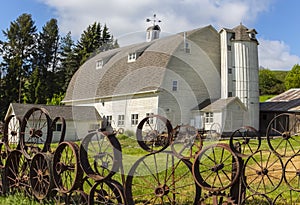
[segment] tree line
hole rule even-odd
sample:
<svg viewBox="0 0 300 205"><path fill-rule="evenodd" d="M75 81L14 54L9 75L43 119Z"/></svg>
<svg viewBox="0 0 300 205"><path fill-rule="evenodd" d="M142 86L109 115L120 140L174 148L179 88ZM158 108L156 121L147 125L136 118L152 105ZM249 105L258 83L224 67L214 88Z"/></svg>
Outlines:
<svg viewBox="0 0 300 205"><path fill-rule="evenodd" d="M276 95L281 93L289 89L294 88L300 88L300 65L296 63L290 71L273 71L269 69L265 68L261 68L259 71L259 83L260 95Z"/></svg>
<svg viewBox="0 0 300 205"><path fill-rule="evenodd" d="M118 43L110 32L106 24L102 26L99 22L95 22L87 27L83 32L77 42L73 40L70 32L64 36L60 36L56 19L49 19L38 33L35 23L30 14L24 13L18 17L15 21L11 22L9 28L2 31L6 40L0 41L0 116L2 120L8 107L11 102L42 104L59 104L63 98L70 80L78 68L88 59L92 56L100 52L119 47Z"/></svg>

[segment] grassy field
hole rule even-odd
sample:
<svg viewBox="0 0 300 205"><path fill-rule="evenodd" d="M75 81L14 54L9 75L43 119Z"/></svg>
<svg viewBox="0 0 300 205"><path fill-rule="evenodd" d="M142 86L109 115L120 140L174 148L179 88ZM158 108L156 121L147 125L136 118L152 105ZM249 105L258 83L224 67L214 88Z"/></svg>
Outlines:
<svg viewBox="0 0 300 205"><path fill-rule="evenodd" d="M154 192L166 192L176 190L172 196L176 198L176 201L180 204L191 204L195 196L195 192L201 192L193 185L193 176L190 171L191 164L187 165L177 158L170 154L172 148L167 148L166 152L160 154L143 157L149 153L140 148L134 137L128 137L124 135L119 135L118 139L122 147L122 163L123 171L126 175L130 175L134 173L134 177L129 177L130 186L135 197L135 204L143 204L148 201L154 204L160 202L156 201L152 201L154 196ZM260 151L248 159L244 158L244 163L248 163L245 170L248 184L251 191L247 190L246 196L252 196L254 191L265 193L273 201L277 197L277 204L286 204L285 202L292 194L294 201L297 196L300 204L299 193L295 192L284 192L290 189L282 178L282 166L287 163L292 169L294 165L300 163L300 157L293 158L294 161L287 161L291 158L279 158L270 151L266 140L262 140ZM208 149L207 153L203 157L205 163L201 163L202 177L210 184L215 183L216 186L224 186L232 176L229 173L231 169L231 157L227 150ZM41 204L33 198L26 197L22 194L18 194L3 196L0 197L0 204L12 205L13 204L33 204ZM213 175L210 176L210 170L214 165L213 161L224 161L221 159L227 159L225 166L229 166L228 170L224 169L220 177ZM257 174L257 170L261 170L261 167L267 167L269 172L264 179ZM291 170L289 177L291 183L299 183L299 177L294 177L295 170ZM119 171L111 178L122 183L123 178ZM219 143L219 141L204 141L203 150L212 144ZM85 184L84 189L87 193L91 189L91 185ZM158 184L168 184L168 187L159 187ZM209 193L202 189L202 197ZM250 204L257 204L255 196ZM229 145L229 139L221 142ZM55 150L57 144L52 144L52 150ZM44 204L55 204L52 202L44 202ZM213 203L207 199L206 204ZM228 193L228 188L224 191ZM208 169L207 173L203 172ZM206 165L209 169L205 168Z"/></svg>

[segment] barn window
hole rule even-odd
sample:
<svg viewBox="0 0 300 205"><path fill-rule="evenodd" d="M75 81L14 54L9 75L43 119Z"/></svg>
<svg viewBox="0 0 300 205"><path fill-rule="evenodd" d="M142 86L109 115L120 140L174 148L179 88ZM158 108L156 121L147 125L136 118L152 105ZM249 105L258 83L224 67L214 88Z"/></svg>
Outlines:
<svg viewBox="0 0 300 205"><path fill-rule="evenodd" d="M137 53L135 52L133 53L129 53L128 56L128 62L132 62L136 61L137 55Z"/></svg>
<svg viewBox="0 0 300 205"><path fill-rule="evenodd" d="M131 125L137 125L138 123L138 114L132 114L131 117Z"/></svg>
<svg viewBox="0 0 300 205"><path fill-rule="evenodd" d="M176 80L175 79L172 83L172 91L177 91L178 87L178 81Z"/></svg>
<svg viewBox="0 0 300 205"><path fill-rule="evenodd" d="M125 116L123 115L118 115L118 126L124 126Z"/></svg>
<svg viewBox="0 0 300 205"><path fill-rule="evenodd" d="M205 122L208 123L213 123L213 113L211 112L206 112L205 115Z"/></svg>
<svg viewBox="0 0 300 205"><path fill-rule="evenodd" d="M60 123L56 123L55 128L54 132L55 131L62 131L62 124Z"/></svg>
<svg viewBox="0 0 300 205"><path fill-rule="evenodd" d="M103 60L100 60L96 61L96 69L101 69L102 68L104 63L103 64Z"/></svg>
<svg viewBox="0 0 300 205"><path fill-rule="evenodd" d="M110 126L112 122L112 117L113 116L110 115L106 116L107 122L107 126Z"/></svg>

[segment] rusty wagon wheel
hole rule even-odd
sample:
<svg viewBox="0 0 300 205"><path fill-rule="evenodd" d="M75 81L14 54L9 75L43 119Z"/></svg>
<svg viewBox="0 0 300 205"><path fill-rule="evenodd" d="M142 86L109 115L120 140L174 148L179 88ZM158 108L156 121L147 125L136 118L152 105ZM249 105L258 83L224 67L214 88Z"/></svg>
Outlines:
<svg viewBox="0 0 300 205"><path fill-rule="evenodd" d="M128 204L197 204L200 197L200 188L194 181L191 169L192 165L190 161L178 158L171 152L166 151L144 156L137 160L131 168L126 179L125 188L125 196Z"/></svg>
<svg viewBox="0 0 300 205"><path fill-rule="evenodd" d="M266 132L268 144L271 150L277 154L282 157L290 157L300 152L300 119L295 116L297 115L284 113L277 116L272 119L269 124Z"/></svg>
<svg viewBox="0 0 300 205"><path fill-rule="evenodd" d="M152 116L148 116L141 120L137 127L136 134L137 139L139 144L141 148L151 153L154 153L159 152L165 149L170 145L172 136L172 126L169 120L166 118L162 116L156 115L150 115Z"/></svg>
<svg viewBox="0 0 300 205"><path fill-rule="evenodd" d="M32 191L32 194L37 198L35 199L41 200L45 199L51 192L54 187L54 183L52 177L53 172L52 169L52 162L53 156L49 154L43 153L37 153L32 159L30 167L30 173L29 175L30 179L30 183Z"/></svg>
<svg viewBox="0 0 300 205"><path fill-rule="evenodd" d="M300 192L300 155L294 155L288 159L284 167L283 176L284 176L284 180L286 183L290 188L291 189Z"/></svg>
<svg viewBox="0 0 300 205"><path fill-rule="evenodd" d="M259 150L247 158L247 159L244 165L244 173L245 177L243 177L243 181L245 185L252 193L259 194L267 194L273 192L281 184L283 177L283 163L280 157L272 152L268 150Z"/></svg>
<svg viewBox="0 0 300 205"><path fill-rule="evenodd" d="M3 140L2 140L6 145L8 151L10 151L14 150L18 148L19 150L20 137L21 119L18 117L14 115L10 115L6 120L5 123L3 135Z"/></svg>
<svg viewBox="0 0 300 205"><path fill-rule="evenodd" d="M293 190L287 190L289 191L284 191L277 195L273 202L274 205L280 204L281 205L296 205L300 204L300 196L299 192L297 192Z"/></svg>
<svg viewBox="0 0 300 205"><path fill-rule="evenodd" d="M92 188L89 195L89 204L93 205L93 204L97 205L106 204L119 204L117 205L125 204L125 200L123 186L117 181L110 179L106 179L96 183Z"/></svg>
<svg viewBox="0 0 300 205"><path fill-rule="evenodd" d="M245 126L238 129L234 131L230 137L230 142L229 140L230 147L235 153L237 156L241 157L245 157L249 156L258 150L259 150L261 143L261 138L259 132L254 128L249 126Z"/></svg>
<svg viewBox="0 0 300 205"><path fill-rule="evenodd" d="M58 141L58 143L60 143L64 141L65 140L66 126L66 122L64 117L58 116L60 117L55 117L52 122L51 126L52 132L53 135L52 140L57 142ZM58 140L53 140L57 138L60 140Z"/></svg>
<svg viewBox="0 0 300 205"><path fill-rule="evenodd" d="M196 181L200 186L209 191L221 191L226 189L230 187L235 183L239 176L240 172L240 166L238 158L234 152L230 149L229 145L222 143L214 144L208 146L203 149L196 155L194 164L193 165L193 171L194 177Z"/></svg>
<svg viewBox="0 0 300 205"><path fill-rule="evenodd" d="M82 141L80 147L80 161L82 168L87 175L91 178L97 181L112 177L119 169L121 165L122 155L121 150L121 146L119 142L114 134L105 135L104 133L100 132L92 132L87 135Z"/></svg>
<svg viewBox="0 0 300 205"><path fill-rule="evenodd" d="M267 195L261 194L253 194L248 196L242 201L241 205L254 205L252 204L259 205L273 205L272 201Z"/></svg>
<svg viewBox="0 0 300 205"><path fill-rule="evenodd" d="M83 172L80 165L79 158L79 147L76 143L72 142L61 142L54 153L53 160L53 177L55 185L59 188L60 192L65 193L69 192L80 187L82 183L83 177Z"/></svg>
<svg viewBox="0 0 300 205"><path fill-rule="evenodd" d="M183 126L178 126L174 129L173 134L173 138L171 146L172 151L180 158L189 159L194 158L195 155L201 150L203 143L202 139L196 128L192 126L186 125L181 125Z"/></svg>
<svg viewBox="0 0 300 205"><path fill-rule="evenodd" d="M29 159L33 157L33 155L39 152L46 152L50 150L50 146L52 139L51 123L51 119L49 114L47 110L43 108L30 108L26 113L23 118L21 126L20 145L22 151L25 156Z"/></svg>
<svg viewBox="0 0 300 205"><path fill-rule="evenodd" d="M20 150L14 150L9 153L5 166L5 173L7 186L8 190L7 191L11 193L18 192L23 192L26 194L31 195L31 191L30 187L29 176L30 162L23 154Z"/></svg>

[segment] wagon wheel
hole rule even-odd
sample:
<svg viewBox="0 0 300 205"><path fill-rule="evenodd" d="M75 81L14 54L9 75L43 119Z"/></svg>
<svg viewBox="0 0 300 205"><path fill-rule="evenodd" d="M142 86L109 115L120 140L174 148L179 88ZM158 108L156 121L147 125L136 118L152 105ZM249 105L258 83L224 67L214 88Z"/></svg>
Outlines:
<svg viewBox="0 0 300 205"><path fill-rule="evenodd" d="M271 120L267 128L267 139L270 149L280 156L283 157L289 157L299 153L300 149L300 120L295 115L291 114L280 114Z"/></svg>
<svg viewBox="0 0 300 205"><path fill-rule="evenodd" d="M83 172L80 165L79 158L79 149L78 145L73 142L64 142L60 143L55 152L53 158L53 177L55 184L59 189L62 193L66 193L80 187L82 183L83 176Z"/></svg>
<svg viewBox="0 0 300 205"><path fill-rule="evenodd" d="M232 186L238 178L240 171L240 166L238 158L235 154L229 147L227 144L220 143L218 144L213 144L204 148L196 155L195 159L196 159L193 165L193 171L194 177L197 183L202 187L207 190L212 191L220 191Z"/></svg>
<svg viewBox="0 0 300 205"><path fill-rule="evenodd" d="M274 205L278 204L285 205L293 205L300 204L300 197L299 192L293 191L294 190L289 190L287 191L282 192L274 199L273 203Z"/></svg>
<svg viewBox="0 0 300 205"><path fill-rule="evenodd" d="M171 141L172 130L172 126L169 120L162 116L156 115L152 115L144 118L138 125L136 132L137 139L139 144L141 148L151 153L154 153L159 152L165 149L170 145Z"/></svg>
<svg viewBox="0 0 300 205"><path fill-rule="evenodd" d="M29 160L25 157L21 151L17 150L12 150L8 156L5 166L5 170L6 182L8 187L8 191L13 193L16 191L24 191L25 194L31 195L31 192L29 182L29 171L30 167Z"/></svg>
<svg viewBox="0 0 300 205"><path fill-rule="evenodd" d="M111 177L118 171L121 164L122 157L121 152L121 146L118 141L114 134L106 135L101 132L92 132L87 135L82 141L80 147L80 160L82 168L87 175L96 181Z"/></svg>
<svg viewBox="0 0 300 205"><path fill-rule="evenodd" d="M89 195L89 204L117 204L122 205L120 204L125 204L124 191L122 185L118 182L114 180L110 179L108 180L103 180L96 183L92 188Z"/></svg>
<svg viewBox="0 0 300 205"><path fill-rule="evenodd" d="M272 152L265 150L261 150L256 152L252 155L248 157L244 165L244 172L245 176L243 179L245 186L252 192L256 194L266 194L270 193L276 189L280 185L283 178L283 164L281 158Z"/></svg>
<svg viewBox="0 0 300 205"><path fill-rule="evenodd" d="M300 155L295 155L290 158L289 158L284 167L284 173L283 171L284 179L285 181L290 188L291 189L300 192L300 163L299 165L300 159Z"/></svg>
<svg viewBox="0 0 300 205"><path fill-rule="evenodd" d="M65 139L66 127L66 123L64 117L56 117L52 122L51 127L53 136L52 138L57 138L60 140L55 140L56 142L60 143L64 141ZM51 139L53 140L55 139Z"/></svg>
<svg viewBox="0 0 300 205"><path fill-rule="evenodd" d="M30 167L30 173L29 175L30 179L30 183L33 195L37 198L35 199L41 200L45 199L51 192L52 188L54 187L54 183L52 179L52 159L52 155L48 155L44 153L37 153L32 159Z"/></svg>
<svg viewBox="0 0 300 205"><path fill-rule="evenodd" d="M251 204L260 205L271 205L273 204L271 199L267 196L263 194L252 194L254 195L250 195L243 200L241 204L244 205L253 205Z"/></svg>
<svg viewBox="0 0 300 205"><path fill-rule="evenodd" d="M190 161L178 158L171 152L159 152L161 153L150 154L138 159L131 168L126 179L125 188L125 193L128 204L197 204L200 197L200 187L194 182L191 170L192 165Z"/></svg>
<svg viewBox="0 0 300 205"><path fill-rule="evenodd" d="M237 155L240 157L245 157L249 156L255 152L260 148L261 143L261 139L260 135L256 129L252 127L248 126L246 126L238 129L234 131L230 137L230 147L235 153Z"/></svg>
<svg viewBox="0 0 300 205"><path fill-rule="evenodd" d="M182 125L184 126L179 126L174 129L173 134L173 140L171 146L172 151L180 158L190 159L194 157L201 149L203 144L203 142L200 135L195 127L187 125Z"/></svg>
<svg viewBox="0 0 300 205"><path fill-rule="evenodd" d="M222 133L221 126L219 123L213 123L211 126L209 131L208 131L206 139L212 141L219 141L221 138Z"/></svg>
<svg viewBox="0 0 300 205"><path fill-rule="evenodd" d="M33 155L41 151L46 152L50 150L50 146L52 138L51 124L51 120L49 114L46 109L40 108L33 108L28 110L24 117L22 121L21 127L20 144L21 149L24 155L29 159L33 157Z"/></svg>
<svg viewBox="0 0 300 205"><path fill-rule="evenodd" d="M235 201L224 192L208 192L210 193L205 193L200 199L198 204L201 205L219 205L233 205L238 204Z"/></svg>
<svg viewBox="0 0 300 205"><path fill-rule="evenodd" d="M67 203L69 205L87 205L88 203L88 196L84 191L80 190L72 190L69 194L68 192Z"/></svg>
<svg viewBox="0 0 300 205"><path fill-rule="evenodd" d="M15 149L19 148L20 137L21 119L18 117L14 115L10 115L5 121L4 132L3 142L6 144L8 152L9 151L11 151Z"/></svg>

